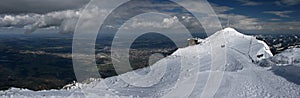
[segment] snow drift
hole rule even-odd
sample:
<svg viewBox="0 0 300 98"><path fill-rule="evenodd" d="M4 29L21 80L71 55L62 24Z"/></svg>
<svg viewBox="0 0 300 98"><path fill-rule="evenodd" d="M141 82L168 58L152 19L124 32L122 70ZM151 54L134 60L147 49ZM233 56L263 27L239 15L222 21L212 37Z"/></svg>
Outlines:
<svg viewBox="0 0 300 98"><path fill-rule="evenodd" d="M264 67L258 66L262 60L265 60L273 56L268 47L264 42L258 40L254 37L245 35L238 32L232 28L225 28L225 29L217 32L206 39L202 40L201 44L179 49L171 55L157 62L150 67L153 73L149 73L142 69L127 73L117 76L95 81L87 84L76 83L74 87L69 89L42 91L38 91L38 92L22 89L13 88L9 90L0 92L0 97L79 97L94 97L98 96L105 97L121 98L144 97L148 98L167 97L175 96L197 98L201 97L210 73L212 60L211 53L218 53L218 51L211 51L213 47L220 47L226 49L226 58L216 56L216 59L225 59L226 63L223 71L224 73L221 83L217 91L213 96L217 98L239 98L260 97L277 98L281 97L290 98L295 98L300 96L300 86L297 84L275 73L268 67ZM132 76L133 73L146 74L148 75L144 77ZM212 42L217 42L222 41L221 37L225 37L224 44L212 44ZM195 79L196 80L194 85L188 84ZM197 78L193 77L192 72L196 72ZM187 58L183 62L182 58ZM191 88L193 89L189 92L187 91Z"/></svg>

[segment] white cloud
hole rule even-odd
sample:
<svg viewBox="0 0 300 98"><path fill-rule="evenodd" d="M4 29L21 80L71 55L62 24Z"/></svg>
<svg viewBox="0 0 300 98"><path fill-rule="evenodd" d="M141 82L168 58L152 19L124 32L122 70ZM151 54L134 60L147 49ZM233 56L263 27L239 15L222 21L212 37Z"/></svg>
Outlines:
<svg viewBox="0 0 300 98"><path fill-rule="evenodd" d="M247 6L253 6L259 5L263 4L259 2L255 2L250 0L236 0L242 3L242 5Z"/></svg>
<svg viewBox="0 0 300 98"><path fill-rule="evenodd" d="M277 26L281 26L271 22L264 22L264 21L257 18L253 18L248 16L237 14L228 14L228 11L235 9L227 6L222 6L215 4L211 4L213 8L218 16L223 26L227 26L228 17L230 21L230 26L238 29L247 30L275 30L271 27ZM190 2L185 4L192 7L190 8L195 8L190 10L197 13L202 13L204 9L197 8L196 5L197 2ZM180 17L186 21L191 22L189 23L194 24L197 23L193 21L191 17L187 16L182 16L184 17ZM209 20L203 20L205 21L201 21L201 23L206 25L210 27L214 27L215 25L216 24L212 24ZM283 27L280 29L289 29L287 28L283 28ZM290 23L286 23L287 25Z"/></svg>
<svg viewBox="0 0 300 98"><path fill-rule="evenodd" d="M222 6L211 3L211 4L213 8L216 13L222 13L227 12L233 10L234 10L234 8L226 6Z"/></svg>
<svg viewBox="0 0 300 98"><path fill-rule="evenodd" d="M191 1L182 3L182 6L190 7L188 9L189 11L201 14L202 13L207 13L207 12L209 9L210 11L209 6L207 6L205 2L200 0L201 1ZM220 6L216 4L212 3L209 3L216 13L222 12L226 12L235 9L230 7L224 6Z"/></svg>
<svg viewBox="0 0 300 98"><path fill-rule="evenodd" d="M268 20L275 21L280 21L281 19L276 18L272 18Z"/></svg>
<svg viewBox="0 0 300 98"><path fill-rule="evenodd" d="M0 17L0 26L10 27L14 27L23 28L27 29L27 33L29 33L33 32L37 29L42 28L55 27L59 27L62 33L71 32L75 29L75 26L79 17L81 14L83 9L78 9L80 10L69 10L52 12L44 14L38 14L16 15L5 15L2 17ZM180 17L170 16L173 18L165 18L160 21L142 21L138 19L133 22L131 26L131 27L150 28L148 27L167 28L175 28L179 26L174 25L178 20L178 18L184 19L184 21L192 22L190 23L196 25L196 24L190 16L184 16ZM100 17L98 16L103 17L101 13L106 13L107 11L106 9L102 8L98 8L98 6L94 6L96 7L90 7L90 9L86 9L86 14L85 12L84 18L90 19L93 18ZM190 8L196 8L194 9L189 9L197 13L201 13L209 9L205 9L199 8L199 2L188 2L187 6L188 5L193 7ZM217 12L224 12L234 9L229 7L223 6L218 6L213 4L212 6L216 9ZM88 23L83 23L87 27L91 27L98 23L95 20L95 23L92 22ZM166 9L171 9L176 7L178 6L172 5L167 5ZM212 25L214 24L209 24L210 22L208 21L204 23L208 25ZM164 5L155 5L158 6L166 6ZM111 28L115 28L112 26L108 27ZM125 14L120 14L123 15Z"/></svg>
<svg viewBox="0 0 300 98"><path fill-rule="evenodd" d="M300 4L300 0L282 0L278 1L275 1L275 5L276 4L280 6L291 6Z"/></svg>
<svg viewBox="0 0 300 98"><path fill-rule="evenodd" d="M298 31L300 30L299 25L300 27L300 21L296 21L292 22L265 22L261 23L264 24L264 28L265 30L274 31L287 32L291 30Z"/></svg>
<svg viewBox="0 0 300 98"><path fill-rule="evenodd" d="M76 23L77 19L78 18L80 14L78 10L67 10L65 11L53 12L41 15L42 14L36 14L36 19L35 19L33 24L29 24L29 29L27 26L26 30L27 29L26 33L30 33L35 31L36 29L41 28L45 28L53 26L59 26L65 28L60 30L65 30L68 32L71 30L66 30L66 28L64 27L67 27L62 25L70 25L65 23L67 22L70 23ZM71 21L76 21L74 22L69 22ZM65 32L65 31L61 31L61 32Z"/></svg>
<svg viewBox="0 0 300 98"><path fill-rule="evenodd" d="M34 14L32 15L15 15L17 16L11 15L4 15L4 16L0 18L0 26L4 27L8 27L12 26L21 27L25 25L32 24L33 24L36 18L36 15Z"/></svg>
<svg viewBox="0 0 300 98"><path fill-rule="evenodd" d="M223 26L227 26L227 22L229 18L229 24L230 22L229 26L234 27L239 29L248 30L261 30L262 28L262 27L258 19L256 18L251 18L243 15L231 14L218 14L218 15L222 22Z"/></svg>
<svg viewBox="0 0 300 98"><path fill-rule="evenodd" d="M69 33L74 31L75 27L79 17L80 17L82 8L78 10L68 10L52 12L44 14L36 14L32 13L21 15L2 15L2 17L0 17L0 27L13 27L22 28L26 29L26 33L30 33L35 31L36 29L43 28L48 28L59 27L61 33ZM100 15L98 14L106 11L104 10L106 9L98 9L97 7L93 7L95 8L87 9L87 13L85 13L84 18L95 18ZM88 23L86 24L93 25L93 23L92 23Z"/></svg>
<svg viewBox="0 0 300 98"><path fill-rule="evenodd" d="M130 27L123 27L126 28L148 28L146 29L152 28L156 28L164 29L168 28L173 30L176 29L180 28L178 19L183 19L183 21L188 22L192 26L199 26L199 25L195 19L195 18L190 17L192 16L182 14L182 16L180 17L172 16L167 18L163 18L154 16L150 16L146 18L149 20L145 20L145 16L144 18L138 18L132 19L133 21ZM186 2L182 4L185 6L189 6L189 11L194 12L194 14L200 14L207 13L206 11L204 10L210 10L206 8L204 8L201 6L199 5L201 5L205 6L200 2L196 2L196 1L194 2ZM223 13L228 11L233 10L233 8L225 6L220 6L215 4L211 4L216 13ZM214 27L218 24L214 24L210 21L209 16L204 16L205 20L204 18L201 22L202 25L206 25L206 27ZM161 19L158 21L156 20ZM208 14L212 14L210 13L208 13ZM201 28L200 26L199 28ZM154 21L155 20L157 21Z"/></svg>
<svg viewBox="0 0 300 98"><path fill-rule="evenodd" d="M264 13L277 15L277 16L286 18L291 17L287 14L290 14L296 11L264 11L266 12L262 12Z"/></svg>
<svg viewBox="0 0 300 98"><path fill-rule="evenodd" d="M61 33L68 33L73 32L78 19L81 14L82 16L82 8L77 10L67 10L61 11L51 12L44 14L34 14L34 13L14 15L0 15L0 27L12 27L25 28L29 33L34 31L40 28L51 28L57 29L58 26ZM297 29L300 23L282 22L279 23L279 19L271 19L270 18L271 22L265 22L257 18L249 17L244 15L236 14L228 14L228 12L235 9L227 6L222 6L215 4L211 4L217 15L218 15L221 22L224 27L227 23L228 15L230 19L230 26L234 27L238 29L249 30L270 30L287 29L285 30L293 29L293 30ZM190 16L183 13L180 17L173 16L164 18L159 18L161 20L156 19L152 19L157 21L152 21L151 18L158 18L150 15L150 20L145 20L137 18L133 20L129 27L124 27L127 28L169 28L173 29L178 27L178 19L183 19L183 21L188 22L193 26L198 25L194 18ZM105 8L99 8L96 6L88 8L86 11L84 18L88 19L100 17L104 17L102 13L109 13ZM200 14L204 12L209 9L205 8L199 7L198 2L188 2L184 5L189 7L193 9L188 9L198 14ZM263 13L273 14L282 17L290 17L287 15L295 11L267 11ZM201 23L209 27L213 27L217 24L212 24L212 22L204 19ZM97 21L86 23L82 23L87 27L91 27L97 25ZM113 28L115 29L114 25L110 25L106 28ZM175 5L168 5L168 9L172 9L170 8ZM279 24L281 23L286 25L284 26ZM117 17L122 17L121 15Z"/></svg>
<svg viewBox="0 0 300 98"><path fill-rule="evenodd" d="M154 15L150 14L146 14L150 16L136 17L135 17L130 20L133 20L129 22L129 27L124 27L128 29L130 28L131 29L149 29L153 28L158 29L173 29L171 28L175 29L179 27L178 22L179 24L178 18L176 16L170 17L162 17L161 15L153 14Z"/></svg>

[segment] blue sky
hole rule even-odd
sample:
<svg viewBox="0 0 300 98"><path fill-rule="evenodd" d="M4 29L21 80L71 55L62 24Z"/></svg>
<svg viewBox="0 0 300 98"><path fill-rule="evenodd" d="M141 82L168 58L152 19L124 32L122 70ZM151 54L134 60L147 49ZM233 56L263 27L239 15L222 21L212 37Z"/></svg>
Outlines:
<svg viewBox="0 0 300 98"><path fill-rule="evenodd" d="M227 26L228 16L230 21L230 26L235 28L242 32L249 33L298 33L300 30L299 25L300 27L300 12L296 9L300 9L300 0L207 0L213 8L221 22L223 26ZM88 16L92 16L97 15L94 13L100 14L104 13L108 10L106 8L100 6L107 6L99 4L97 8L83 9L90 0L63 0L65 1L57 0L21 0L23 1L15 0L3 0L0 6L0 29L6 28L13 29L23 29L23 32L29 33L41 29L47 30L55 32L66 33L71 33L74 31L77 21L83 10L89 10L90 12ZM170 17L159 17L162 19L157 21L151 21L154 19L149 19L144 21L140 21L143 19L133 19L132 23L136 23L131 25L133 27L138 26L134 28L165 27L176 27L176 25L172 25L172 23L176 24L175 20L180 19L190 19L190 24L197 24L193 18L189 18L190 16L185 13L180 13L180 9L176 8L176 6L168 4L157 4L153 5L143 5L149 8L149 6L154 8L160 6L165 6L158 10L168 10L172 9L173 12L169 12ZM189 6L195 7L194 11L201 13L201 9L197 9L197 1L199 6L203 0L189 0L192 2L186 4ZM125 12L122 14L116 14L116 17L125 17L117 15L133 14L135 13L131 13ZM107 28L112 29L117 29L112 25L107 25ZM175 14L181 14L181 15L174 17ZM140 10L150 10L141 8ZM153 0L156 1L164 1L162 0ZM88 23L92 26L93 23ZM163 26L156 26L161 25Z"/></svg>
<svg viewBox="0 0 300 98"><path fill-rule="evenodd" d="M279 4L275 2L277 1L267 0L251 0L251 2L256 2L251 5L251 4L247 4L247 0L208 0L209 2L217 4L223 6L227 6L232 8L234 9L230 11L227 13L232 13L244 15L251 17L257 18L268 21L268 20L273 19L281 19L277 21L291 21L300 20L298 17L300 16L300 14L298 11L298 9L300 9L299 3L300 5L300 1L298 2L294 1L296 2L293 4ZM288 16L289 17L284 17L276 15L277 14L265 13L268 11L278 11L276 12L293 11L289 13L284 14ZM242 2L242 1L246 1L246 2ZM249 3L249 0L248 2Z"/></svg>
<svg viewBox="0 0 300 98"><path fill-rule="evenodd" d="M217 4L219 6L225 6L231 8L231 10L223 13L228 14L234 14L233 16L234 18L234 15L241 15L245 16L249 18L255 18L256 21L261 22L258 24L263 26L267 29L263 30L255 30L252 32L265 32L272 33L281 32L298 33L299 31L298 26L300 26L299 22L300 20L300 12L297 10L300 9L300 1L298 0L207 0L211 3ZM269 28L268 26L264 26L265 25L269 25ZM276 28L280 28L281 29L276 29ZM271 30L274 29L276 30Z"/></svg>

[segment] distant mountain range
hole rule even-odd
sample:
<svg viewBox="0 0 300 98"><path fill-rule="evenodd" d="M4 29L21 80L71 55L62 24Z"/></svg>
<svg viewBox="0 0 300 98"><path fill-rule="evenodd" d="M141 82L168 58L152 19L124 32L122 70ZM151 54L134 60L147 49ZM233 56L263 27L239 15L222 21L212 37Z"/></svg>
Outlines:
<svg viewBox="0 0 300 98"><path fill-rule="evenodd" d="M281 52L287 49L292 48L300 48L300 38L299 40L300 34L269 34L267 35L256 35L256 37L257 39L265 41L270 47L272 52L276 54Z"/></svg>

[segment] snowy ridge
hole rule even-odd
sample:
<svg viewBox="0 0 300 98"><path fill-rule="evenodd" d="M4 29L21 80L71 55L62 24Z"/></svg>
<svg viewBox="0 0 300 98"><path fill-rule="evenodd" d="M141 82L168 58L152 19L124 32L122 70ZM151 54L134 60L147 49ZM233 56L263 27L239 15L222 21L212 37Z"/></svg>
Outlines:
<svg viewBox="0 0 300 98"><path fill-rule="evenodd" d="M133 76L133 73L147 73L143 68L135 71L126 73L121 75L100 80L96 80L88 84L77 84L81 87L70 87L70 89L40 91L36 92L28 90L14 88L9 90L0 92L0 97L72 97L70 98L79 97L93 97L126 98L151 98L164 97L170 93L174 96L178 96L194 98L199 98L205 86L211 67L211 54L219 51L213 51L212 46L226 48L226 59L225 72L220 87L214 97L219 98L239 98L258 97L277 98L281 97L290 98L295 98L300 96L300 86L278 75L266 68L258 66L258 64L261 60L269 58L273 56L268 47L264 42L258 40L254 37L245 35L232 28L225 28L225 29L217 32L206 39L204 39L202 44L179 49L169 56L157 62L149 68L156 73L148 73L148 75L144 77ZM212 44L211 42L219 42L224 35L226 37L225 44ZM195 85L188 84L195 79L193 72L194 72L198 75ZM190 88L192 86L193 90L189 92L185 89L180 89L181 86ZM182 85L176 85L178 81ZM223 58L215 58L218 59L225 59ZM185 93L189 93L186 96Z"/></svg>

